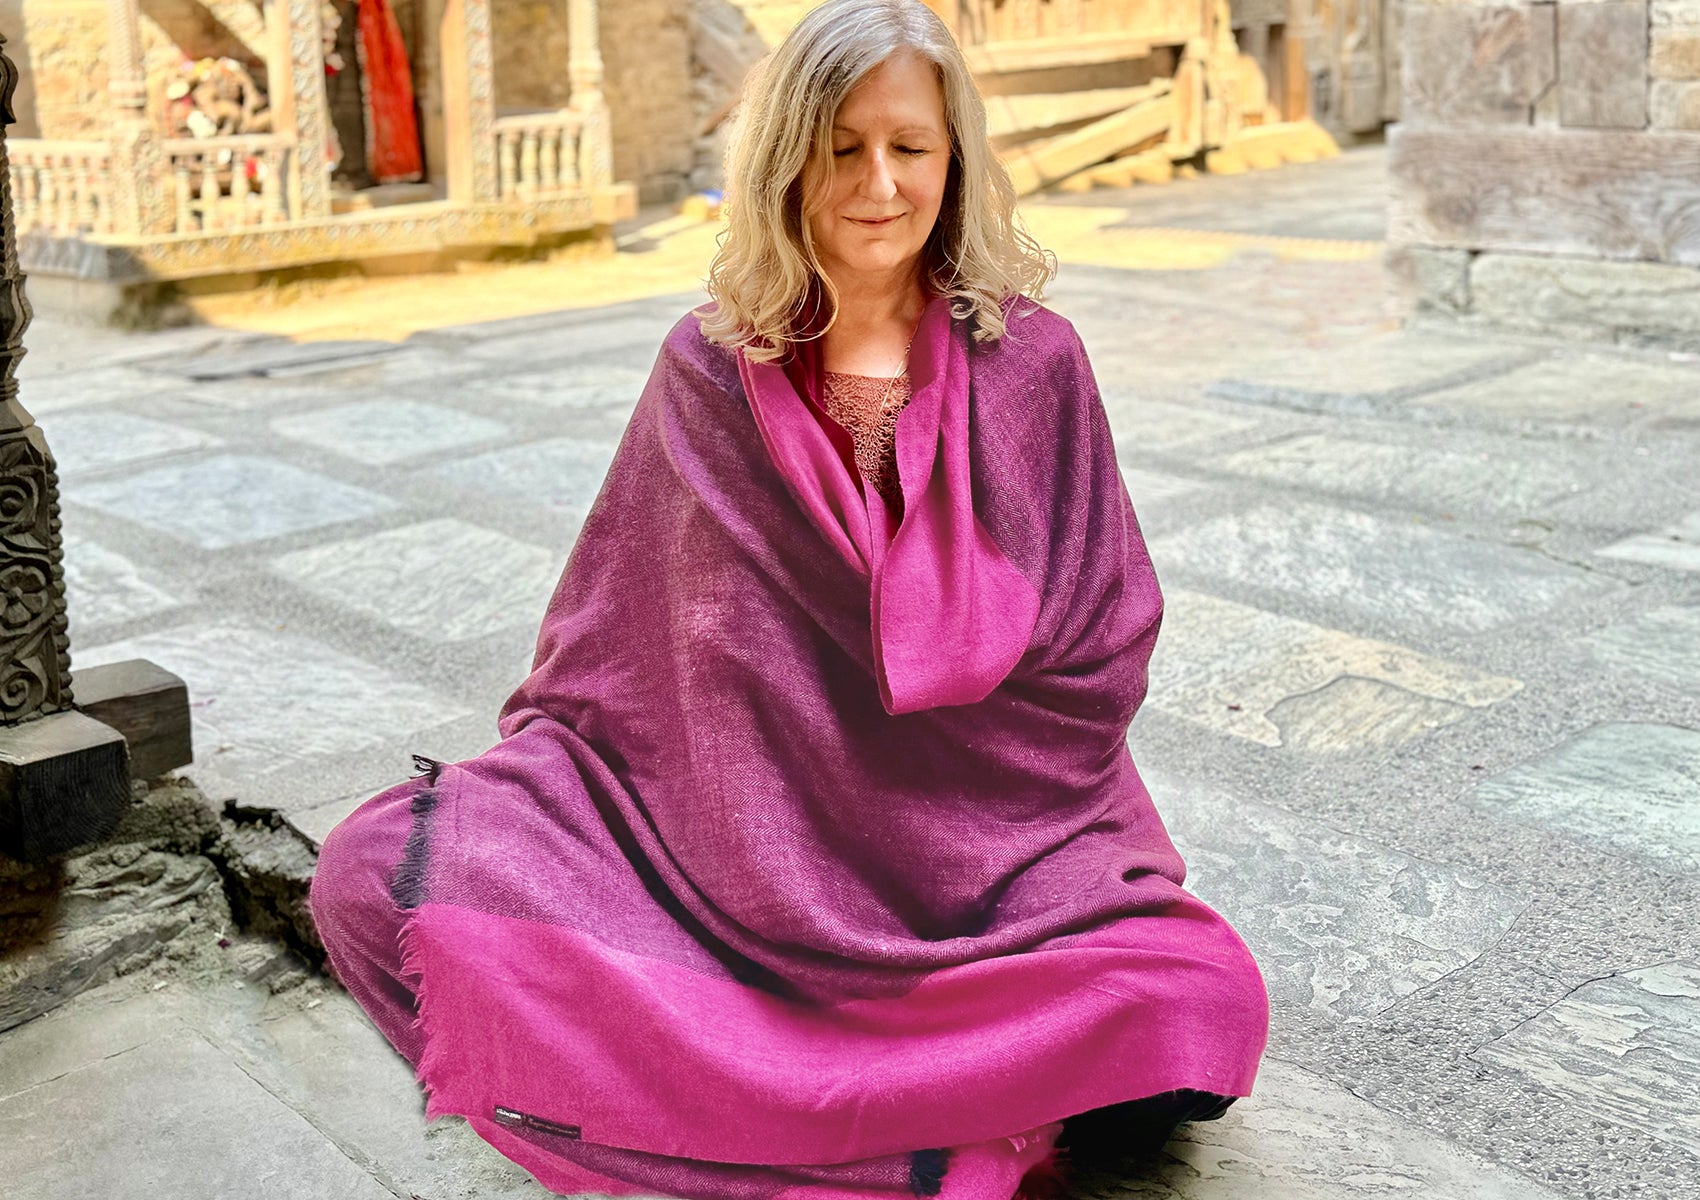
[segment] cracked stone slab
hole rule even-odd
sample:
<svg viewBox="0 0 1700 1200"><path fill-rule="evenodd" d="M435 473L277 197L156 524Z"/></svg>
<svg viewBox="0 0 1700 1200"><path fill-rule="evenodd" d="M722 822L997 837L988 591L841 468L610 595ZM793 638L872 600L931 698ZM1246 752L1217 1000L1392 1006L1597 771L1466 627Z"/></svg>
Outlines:
<svg viewBox="0 0 1700 1200"><path fill-rule="evenodd" d="M1148 706L1259 745L1326 752L1392 748L1503 700L1522 688L1521 682L1427 656L1403 647L1346 633L1180 588L1168 589L1163 627L1152 659Z"/></svg>
<svg viewBox="0 0 1700 1200"><path fill-rule="evenodd" d="M66 496L70 500L146 526L208 550L221 549L392 511L396 502L373 492L275 460L243 455L221 455L191 463L165 465L122 478L85 484Z"/></svg>
<svg viewBox="0 0 1700 1200"><path fill-rule="evenodd" d="M393 1195L299 1114L278 1100L210 1043L183 1028L166 1026L159 1037L0 1100L0 1172L11 1195L38 1200L83 1200L87 1197L346 1197L350 1200L393 1200Z"/></svg>
<svg viewBox="0 0 1700 1200"><path fill-rule="evenodd" d="M101 470L153 458L186 453L220 445L220 439L195 430L161 421L113 411L74 411L40 421L62 475Z"/></svg>
<svg viewBox="0 0 1700 1200"><path fill-rule="evenodd" d="M1688 571L1700 571L1700 512L1694 512L1676 523L1657 531L1636 535L1618 542L1599 551L1602 556Z"/></svg>
<svg viewBox="0 0 1700 1200"><path fill-rule="evenodd" d="M1577 421L1616 416L1660 415L1667 417L1700 416L1700 372L1677 364L1661 365L1615 356L1585 354L1541 360L1501 375L1425 396L1424 405L1466 413L1483 413L1516 419Z"/></svg>
<svg viewBox="0 0 1700 1200"><path fill-rule="evenodd" d="M428 469L424 474L463 491L499 494L581 518L593 503L616 449L615 443L574 438L557 438L468 457Z"/></svg>
<svg viewBox="0 0 1700 1200"><path fill-rule="evenodd" d="M68 609L73 627L78 628L84 625L126 621L158 614L188 601L190 596L180 597L157 585L133 561L95 542L67 532L64 541L64 569Z"/></svg>
<svg viewBox="0 0 1700 1200"><path fill-rule="evenodd" d="M1528 898L1465 869L1425 861L1275 808L1159 779L1151 784L1188 865L1188 887L1225 914L1244 938L1263 969L1271 998L1348 1017L1372 1016L1479 957L1497 943L1528 905Z"/></svg>
<svg viewBox="0 0 1700 1200"><path fill-rule="evenodd" d="M1406 399L1453 386L1466 380L1504 372L1527 359L1527 352L1489 343L1398 332L1322 353L1308 350L1284 352L1249 366L1240 374L1211 386L1210 394L1237 401L1310 407L1340 400L1370 402Z"/></svg>
<svg viewBox="0 0 1700 1200"><path fill-rule="evenodd" d="M1688 690L1700 690L1700 605L1662 607L1612 626L1586 639L1585 643L1596 660L1608 666Z"/></svg>
<svg viewBox="0 0 1700 1200"><path fill-rule="evenodd" d="M1477 804L1523 823L1561 832L1596 846L1645 858L1666 868L1689 873L1700 871L1700 732L1671 725L1612 723L1595 726L1538 758L1482 783L1473 792Z"/></svg>
<svg viewBox="0 0 1700 1200"><path fill-rule="evenodd" d="M1437 510L1485 508L1520 513L1537 510L1549 502L1581 490L1579 467L1558 461L1551 455L1519 459L1503 453L1466 453L1419 446L1387 444L1314 433L1215 458L1214 466L1256 478L1332 493L1365 497Z"/></svg>
<svg viewBox="0 0 1700 1200"><path fill-rule="evenodd" d="M144 657L186 680L191 700L195 757L194 777L206 788L212 775L222 781L239 781L273 771L307 772L315 758L399 743L415 733L470 714L465 706L307 637L231 625L212 625L173 629L105 645L75 654L75 667Z"/></svg>
<svg viewBox="0 0 1700 1200"><path fill-rule="evenodd" d="M301 342L269 341L196 356L177 356L156 360L149 365L152 370L198 382L216 382L254 376L273 378L333 369L364 360L396 354L396 344L380 341L326 341Z"/></svg>
<svg viewBox="0 0 1700 1200"><path fill-rule="evenodd" d="M408 400L375 400L352 403L272 420L271 428L282 435L370 465L384 466L463 447L470 447L507 436L509 428L497 422L449 408Z"/></svg>
<svg viewBox="0 0 1700 1200"><path fill-rule="evenodd" d="M536 627L563 567L559 553L454 519L440 519L309 548L274 559L272 570L317 595L432 642L451 643L465 641L518 625Z"/></svg>
<svg viewBox="0 0 1700 1200"><path fill-rule="evenodd" d="M1700 963L1678 962L1639 969L1586 983L1566 998L1477 1051L1473 1058L1522 1076L1587 1111L1700 1156L1700 1103L1696 1103L1696 1084L1700 1079Z"/></svg>
<svg viewBox="0 0 1700 1200"><path fill-rule="evenodd" d="M1280 1060L1265 1059L1252 1097L1235 1104L1220 1121L1183 1125L1152 1167L1133 1180L1090 1179L1072 1193L1084 1200L1433 1200L1558 1200L1557 1196L1515 1173L1477 1160L1439 1137L1359 1099L1343 1087Z"/></svg>
<svg viewBox="0 0 1700 1200"><path fill-rule="evenodd" d="M1376 623L1433 632L1479 632L1548 612L1559 603L1613 584L1528 550L1465 538L1416 523L1394 522L1351 511L1304 503L1266 505L1215 519L1151 540L1150 553L1158 569L1251 588L1287 593L1304 600L1324 599L1346 605Z"/></svg>
<svg viewBox="0 0 1700 1200"><path fill-rule="evenodd" d="M486 397L548 407L615 408L629 409L635 406L648 378L648 372L627 366L570 363L556 367L501 376L480 384L479 395Z"/></svg>

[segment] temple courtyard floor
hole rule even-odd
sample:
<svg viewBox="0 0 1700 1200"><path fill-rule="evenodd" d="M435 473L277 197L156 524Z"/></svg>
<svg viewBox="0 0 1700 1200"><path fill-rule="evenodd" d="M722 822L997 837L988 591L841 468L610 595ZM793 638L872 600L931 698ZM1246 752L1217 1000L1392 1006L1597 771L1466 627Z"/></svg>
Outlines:
<svg viewBox="0 0 1700 1200"><path fill-rule="evenodd" d="M1700 1197L1700 357L1399 322L1383 276L1383 152L1371 147L1310 167L1033 202L1028 223L1064 262L1050 302L1077 325L1090 352L1169 608L1131 748L1191 867L1190 885L1234 920L1264 965L1273 1004L1272 1042L1256 1095L1218 1122L1185 1129L1161 1157L1079 1180L1074 1194L1104 1200L1529 1200ZM316 842L361 800L410 773L410 754L457 760L491 744L497 707L526 671L536 624L663 335L698 298L714 228L658 218L628 232L617 256L206 302L200 326L131 336L36 322L21 389L60 462L74 667L146 657L187 680L195 719L194 787L155 787L116 844L66 864L59 931L0 961L0 1189L10 1200L537 1197L543 1191L452 1120L425 1127L411 1073L309 959L301 898Z"/></svg>

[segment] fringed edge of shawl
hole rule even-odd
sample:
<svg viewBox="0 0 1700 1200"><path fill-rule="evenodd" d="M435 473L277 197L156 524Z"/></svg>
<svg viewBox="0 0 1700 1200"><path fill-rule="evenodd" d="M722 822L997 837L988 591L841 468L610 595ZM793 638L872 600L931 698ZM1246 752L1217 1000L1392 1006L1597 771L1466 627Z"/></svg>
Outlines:
<svg viewBox="0 0 1700 1200"><path fill-rule="evenodd" d="M413 798L410 806L412 824L402 858L391 878L391 896L403 916L399 940L401 981L414 995L415 1013L411 1026L420 1055L414 1065L415 1079L425 1098L425 1121L429 1122L449 1114L439 1107L433 1080L438 1074L440 1051L430 1034L433 1024L431 1017L432 998L425 979L418 930L418 908L426 899L431 828L439 797L438 781L444 764L416 755L413 762L426 783Z"/></svg>
<svg viewBox="0 0 1700 1200"><path fill-rule="evenodd" d="M910 1168L909 1189L916 1197L931 1197L939 1195L943 1187L943 1181L949 1167L950 1153L949 1149L927 1149L910 1152Z"/></svg>

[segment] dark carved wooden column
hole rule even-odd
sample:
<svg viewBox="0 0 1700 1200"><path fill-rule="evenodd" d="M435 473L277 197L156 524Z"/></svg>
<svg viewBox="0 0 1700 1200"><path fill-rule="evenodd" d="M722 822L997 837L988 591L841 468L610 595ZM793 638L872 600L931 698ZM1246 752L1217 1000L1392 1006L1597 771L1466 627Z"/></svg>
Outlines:
<svg viewBox="0 0 1700 1200"><path fill-rule="evenodd" d="M12 101L18 75L0 39L0 854L35 862L105 836L129 804L127 749L121 733L73 708L56 471L44 434L18 401L17 364L25 352L21 339L32 317L18 263L4 128L13 122Z"/></svg>

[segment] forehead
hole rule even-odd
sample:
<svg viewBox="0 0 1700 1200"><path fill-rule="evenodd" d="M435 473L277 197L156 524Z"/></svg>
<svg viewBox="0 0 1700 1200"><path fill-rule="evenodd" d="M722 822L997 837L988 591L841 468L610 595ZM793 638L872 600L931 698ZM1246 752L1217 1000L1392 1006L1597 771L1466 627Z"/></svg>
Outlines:
<svg viewBox="0 0 1700 1200"><path fill-rule="evenodd" d="M943 91L937 68L932 62L910 51L899 51L878 65L857 83L835 114L834 126L852 130L875 127L894 128L928 128L943 132L946 123Z"/></svg>

